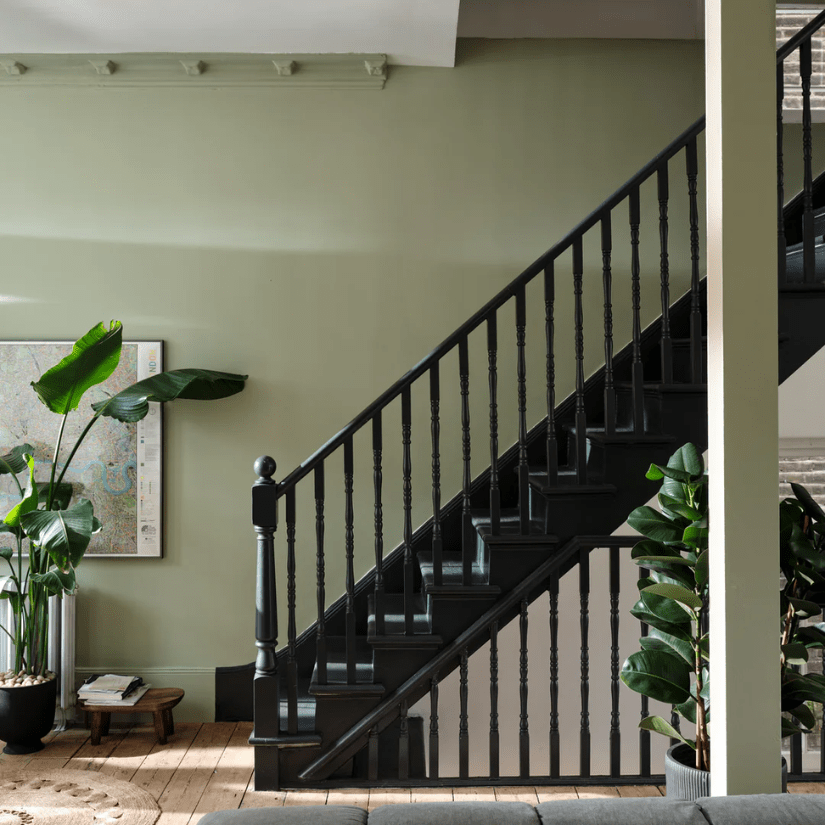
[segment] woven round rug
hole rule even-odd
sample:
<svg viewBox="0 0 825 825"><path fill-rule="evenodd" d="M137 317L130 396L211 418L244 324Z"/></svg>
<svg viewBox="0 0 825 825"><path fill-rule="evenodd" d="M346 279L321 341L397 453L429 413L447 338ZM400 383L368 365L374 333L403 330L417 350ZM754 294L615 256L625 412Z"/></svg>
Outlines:
<svg viewBox="0 0 825 825"><path fill-rule="evenodd" d="M0 825L154 825L161 812L154 799L148 792L127 782L91 771L61 770L37 771L30 763L25 771L3 768L0 772Z"/></svg>

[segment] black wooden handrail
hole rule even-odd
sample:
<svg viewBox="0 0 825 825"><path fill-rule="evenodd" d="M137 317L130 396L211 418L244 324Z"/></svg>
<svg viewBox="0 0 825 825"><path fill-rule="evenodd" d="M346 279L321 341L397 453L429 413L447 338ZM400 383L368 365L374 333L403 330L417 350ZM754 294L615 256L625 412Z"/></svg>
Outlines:
<svg viewBox="0 0 825 825"><path fill-rule="evenodd" d="M609 536L575 536L561 549L541 565L435 656L338 739L300 774L301 779L308 780L323 778L336 767L335 761L342 753L365 737L376 726L381 730L381 724L393 715L402 702L411 700L415 691L465 650L471 647L478 637L487 634L492 623L501 620L511 609L543 585L553 573L582 550L591 550L596 548L629 547L637 543L640 536L613 535Z"/></svg>
<svg viewBox="0 0 825 825"><path fill-rule="evenodd" d="M777 64L782 62L797 48L808 39L825 24L825 9L819 15L809 22L806 26L801 29L777 50Z"/></svg>
<svg viewBox="0 0 825 825"><path fill-rule="evenodd" d="M449 352L461 341L543 270L549 262L556 259L638 187L705 129L705 116L702 116L636 173L589 215L496 295L416 365L279 483L278 488L279 496L295 485L364 425Z"/></svg>

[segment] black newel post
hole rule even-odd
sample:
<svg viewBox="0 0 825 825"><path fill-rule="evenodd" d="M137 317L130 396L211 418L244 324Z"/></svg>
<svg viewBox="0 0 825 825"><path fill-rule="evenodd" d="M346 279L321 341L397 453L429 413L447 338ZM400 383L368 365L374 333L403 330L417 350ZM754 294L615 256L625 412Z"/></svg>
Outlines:
<svg viewBox="0 0 825 825"><path fill-rule="evenodd" d="M254 730L250 741L254 744L264 744L266 740L278 737L280 732L279 708L279 686L277 668L277 615L274 549L274 534L277 528L277 484L272 477L276 469L275 460L268 456L262 456L255 461L254 469L258 477L252 488L252 522L257 535L256 614L255 626L257 654L253 690L254 712ZM255 758L256 788L275 789L279 788L278 765L278 752L276 748L257 747Z"/></svg>

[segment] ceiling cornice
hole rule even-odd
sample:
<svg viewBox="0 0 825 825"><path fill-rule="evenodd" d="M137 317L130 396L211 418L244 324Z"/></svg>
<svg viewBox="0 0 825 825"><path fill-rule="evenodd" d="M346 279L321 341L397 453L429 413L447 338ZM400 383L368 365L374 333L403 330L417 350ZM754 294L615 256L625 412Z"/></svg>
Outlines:
<svg viewBox="0 0 825 825"><path fill-rule="evenodd" d="M189 88L248 87L350 89L382 90L388 75L386 54L319 54L232 54L134 53L129 54L35 54L3 55L0 59L0 85L26 87L47 86L136 87L176 86Z"/></svg>

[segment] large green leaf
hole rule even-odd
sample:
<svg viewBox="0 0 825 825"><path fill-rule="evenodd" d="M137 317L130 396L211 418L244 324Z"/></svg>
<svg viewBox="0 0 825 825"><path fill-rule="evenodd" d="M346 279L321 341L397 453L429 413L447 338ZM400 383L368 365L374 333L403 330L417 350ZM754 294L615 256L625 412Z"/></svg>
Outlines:
<svg viewBox="0 0 825 825"><path fill-rule="evenodd" d="M688 567L682 566L667 566L654 563L649 565L645 564L648 574L647 578L639 579L638 586L640 590L647 586L656 583L669 583L686 587L691 590L694 585L694 577L692 572Z"/></svg>
<svg viewBox="0 0 825 825"><path fill-rule="evenodd" d="M64 592L70 595L75 594L76 588L76 577L73 569L65 571L53 568L42 574L32 574L31 580L41 584L52 594L62 596Z"/></svg>
<svg viewBox="0 0 825 825"><path fill-rule="evenodd" d="M664 493L660 493L658 497L660 505L665 512L685 519L689 522L699 521L705 515L695 508Z"/></svg>
<svg viewBox="0 0 825 825"><path fill-rule="evenodd" d="M27 454L24 457L29 473L29 478L22 498L6 515L3 521L11 529L10 533L19 530L21 517L37 508L38 502L38 494L36 485L34 479L34 460L32 456Z"/></svg>
<svg viewBox="0 0 825 825"><path fill-rule="evenodd" d="M695 725L697 721L697 703L692 697L687 701L677 705L675 705L675 710L683 717Z"/></svg>
<svg viewBox="0 0 825 825"><path fill-rule="evenodd" d="M678 655L682 659L693 669L695 658L691 641L672 634L666 633L654 627L648 628L648 636L640 638L640 644L643 649L648 650L657 650L666 649L669 653Z"/></svg>
<svg viewBox="0 0 825 825"><path fill-rule="evenodd" d="M820 605L812 601L794 598L789 598L788 600L794 608L794 613L801 618L807 618L815 616L822 612Z"/></svg>
<svg viewBox="0 0 825 825"><path fill-rule="evenodd" d="M636 604L630 611L631 615L651 627L655 627L663 632L681 639L688 642L691 638L690 631L690 618L686 615L686 621L681 624L672 623L662 618L649 610L643 601L639 600Z"/></svg>
<svg viewBox="0 0 825 825"><path fill-rule="evenodd" d="M109 330L100 322L74 344L72 352L59 363L44 373L37 382L32 382L32 386L42 401L51 411L62 415L76 409L84 393L91 387L101 383L110 377L119 363L122 344L122 324L118 321L111 321Z"/></svg>
<svg viewBox="0 0 825 825"><path fill-rule="evenodd" d="M825 557L816 550L814 544L801 528L799 524L794 524L792 528L789 544L791 549L797 558L801 559L809 564L816 570L820 571L825 570Z"/></svg>
<svg viewBox="0 0 825 825"><path fill-rule="evenodd" d="M631 558L635 560L639 557L644 556L666 556L674 558L682 558L681 552L678 548L648 539L643 539L633 546L631 553Z"/></svg>
<svg viewBox="0 0 825 825"><path fill-rule="evenodd" d="M689 483L691 479L690 473L679 469L655 464L651 464L646 476L650 480L659 480L663 478L668 478L681 483Z"/></svg>
<svg viewBox="0 0 825 825"><path fill-rule="evenodd" d="M640 594L641 599L648 611L672 624L681 625L690 625L693 619L693 615L677 601L650 591L646 588ZM658 585L650 585L654 587Z"/></svg>
<svg viewBox="0 0 825 825"><path fill-rule="evenodd" d="M659 512L648 506L642 506L632 511L628 518L628 523L634 530L651 539L663 542L676 542L680 540L683 530Z"/></svg>
<svg viewBox="0 0 825 825"><path fill-rule="evenodd" d="M656 716L651 716L642 720L639 725L640 729L656 732L678 740L696 750L696 744L694 740L686 738L670 724L660 717Z"/></svg>
<svg viewBox="0 0 825 825"><path fill-rule="evenodd" d="M658 596L678 602L697 612L702 606L702 600L691 591L686 588L676 585L668 583L658 583L648 587L643 591L642 598L644 598L644 594L651 593Z"/></svg>
<svg viewBox="0 0 825 825"><path fill-rule="evenodd" d="M62 482L55 485L52 502L52 509L56 510L67 509L69 505L73 492L72 483ZM45 506L48 501L49 482L38 482L39 500L39 504Z"/></svg>
<svg viewBox="0 0 825 825"><path fill-rule="evenodd" d="M816 726L816 717L812 710L807 705L803 704L787 711L792 715L806 728L810 730Z"/></svg>
<svg viewBox="0 0 825 825"><path fill-rule="evenodd" d="M26 470L28 465L26 459L27 455L34 456L34 449L30 444L26 443L25 444L16 446L8 453L0 457L0 475L5 474L11 474L16 475Z"/></svg>
<svg viewBox="0 0 825 825"><path fill-rule="evenodd" d="M807 663L808 659L807 647L803 643L795 642L790 644L781 645L780 649L785 658L786 663L793 665L801 665Z"/></svg>
<svg viewBox="0 0 825 825"><path fill-rule="evenodd" d="M709 550L704 550L699 556L696 562L694 572L696 587L701 591L707 585L709 578Z"/></svg>
<svg viewBox="0 0 825 825"><path fill-rule="evenodd" d="M789 719L783 716L781 719L781 736L782 738L804 732L802 728L797 726Z"/></svg>
<svg viewBox="0 0 825 825"><path fill-rule="evenodd" d="M249 376L202 369L180 369L162 373L137 382L110 398L92 405L93 409L97 415L109 416L123 422L135 422L144 418L148 412L148 402L167 402L177 398L197 400L212 400L227 397L243 391L245 379Z"/></svg>
<svg viewBox="0 0 825 825"><path fill-rule="evenodd" d="M100 524L94 516L91 501L81 498L75 506L67 510L51 511L38 510L22 517L21 522L26 535L36 544L45 550L57 566L63 570L76 566L80 563L93 534L100 530Z"/></svg>
<svg viewBox="0 0 825 825"><path fill-rule="evenodd" d="M808 648L819 648L825 646L825 624L821 623L814 625L809 625L801 627L796 631L796 636L804 642Z"/></svg>
<svg viewBox="0 0 825 825"><path fill-rule="evenodd" d="M825 522L825 513L819 505L813 498L804 486L792 482L790 486L796 497L802 505L806 513L812 520L820 522Z"/></svg>
<svg viewBox="0 0 825 825"><path fill-rule="evenodd" d="M704 519L700 521L692 523L686 526L681 537L681 542L690 547L696 548L697 551L701 551L707 548L709 532L706 520Z"/></svg>
<svg viewBox="0 0 825 825"><path fill-rule="evenodd" d="M782 701L781 707L782 711L788 711L808 701L819 703L825 702L825 685L811 678L809 674L804 675L786 671L781 691Z"/></svg>
<svg viewBox="0 0 825 825"><path fill-rule="evenodd" d="M693 480L703 477L705 467L703 458L696 446L688 442L676 450L668 462L668 468L683 471L689 474Z"/></svg>
<svg viewBox="0 0 825 825"><path fill-rule="evenodd" d="M690 699L690 669L680 658L662 651L641 651L631 655L624 663L621 673L621 680L633 690L655 700L670 704L680 704Z"/></svg>

